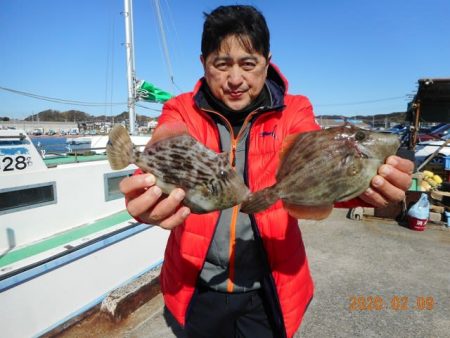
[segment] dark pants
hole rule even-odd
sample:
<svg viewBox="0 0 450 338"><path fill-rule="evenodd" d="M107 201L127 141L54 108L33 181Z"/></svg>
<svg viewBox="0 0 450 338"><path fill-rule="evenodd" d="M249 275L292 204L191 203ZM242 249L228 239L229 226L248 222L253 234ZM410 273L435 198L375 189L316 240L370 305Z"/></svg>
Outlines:
<svg viewBox="0 0 450 338"><path fill-rule="evenodd" d="M199 288L194 296L193 302L189 311L185 327L187 336L191 338L264 338L268 337L272 338L277 336L274 332L270 313L262 291L258 290L242 293L228 293L218 292L204 288Z"/></svg>

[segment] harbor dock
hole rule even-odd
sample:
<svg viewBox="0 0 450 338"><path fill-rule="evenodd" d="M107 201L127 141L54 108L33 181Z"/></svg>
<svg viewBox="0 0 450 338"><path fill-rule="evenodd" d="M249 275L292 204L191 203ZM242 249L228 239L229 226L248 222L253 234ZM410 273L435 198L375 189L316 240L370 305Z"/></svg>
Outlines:
<svg viewBox="0 0 450 338"><path fill-rule="evenodd" d="M414 231L389 219L363 217L362 221L347 219L348 209L335 209L328 219L321 221L299 221L313 278L315 282L315 295L309 306L296 337L447 337L450 326L450 230L442 223L428 223L426 231ZM114 337L143 338L184 337L182 330L165 310L161 294L156 292L154 297L125 318L115 323L110 322L104 317L91 317L58 333L58 337Z"/></svg>

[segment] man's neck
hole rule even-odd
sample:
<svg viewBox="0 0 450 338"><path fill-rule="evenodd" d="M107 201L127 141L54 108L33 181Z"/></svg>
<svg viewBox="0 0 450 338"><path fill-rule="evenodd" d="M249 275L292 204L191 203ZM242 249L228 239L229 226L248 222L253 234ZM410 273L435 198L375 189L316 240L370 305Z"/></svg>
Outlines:
<svg viewBox="0 0 450 338"><path fill-rule="evenodd" d="M260 93L248 106L241 110L233 110L227 106L221 101L216 98L212 93L205 81L201 89L203 91L206 100L211 107L213 109L222 115L230 122L233 127L241 127L246 117L252 112L261 107L270 105L270 95L266 85L265 85Z"/></svg>

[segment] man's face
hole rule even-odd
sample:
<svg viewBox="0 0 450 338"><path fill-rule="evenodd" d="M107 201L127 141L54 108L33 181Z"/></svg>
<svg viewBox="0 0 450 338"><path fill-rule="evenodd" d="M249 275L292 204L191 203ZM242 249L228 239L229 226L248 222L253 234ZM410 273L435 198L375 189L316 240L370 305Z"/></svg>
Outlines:
<svg viewBox="0 0 450 338"><path fill-rule="evenodd" d="M221 46L218 51L212 53L207 56L206 61L202 56L201 59L204 69L205 77L206 81L214 96L221 101L232 110L241 110L247 106L258 96L262 89L266 80L269 63L264 56L256 52L249 53L242 45L235 36L229 36L222 41Z"/></svg>

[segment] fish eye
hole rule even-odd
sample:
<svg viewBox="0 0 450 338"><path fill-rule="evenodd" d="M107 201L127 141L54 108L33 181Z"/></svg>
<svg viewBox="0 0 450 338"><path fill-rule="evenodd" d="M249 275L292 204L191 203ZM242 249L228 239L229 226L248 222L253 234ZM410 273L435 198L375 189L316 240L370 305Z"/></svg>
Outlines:
<svg viewBox="0 0 450 338"><path fill-rule="evenodd" d="M355 139L358 141L361 141L365 139L366 135L363 131L357 131L355 135Z"/></svg>

